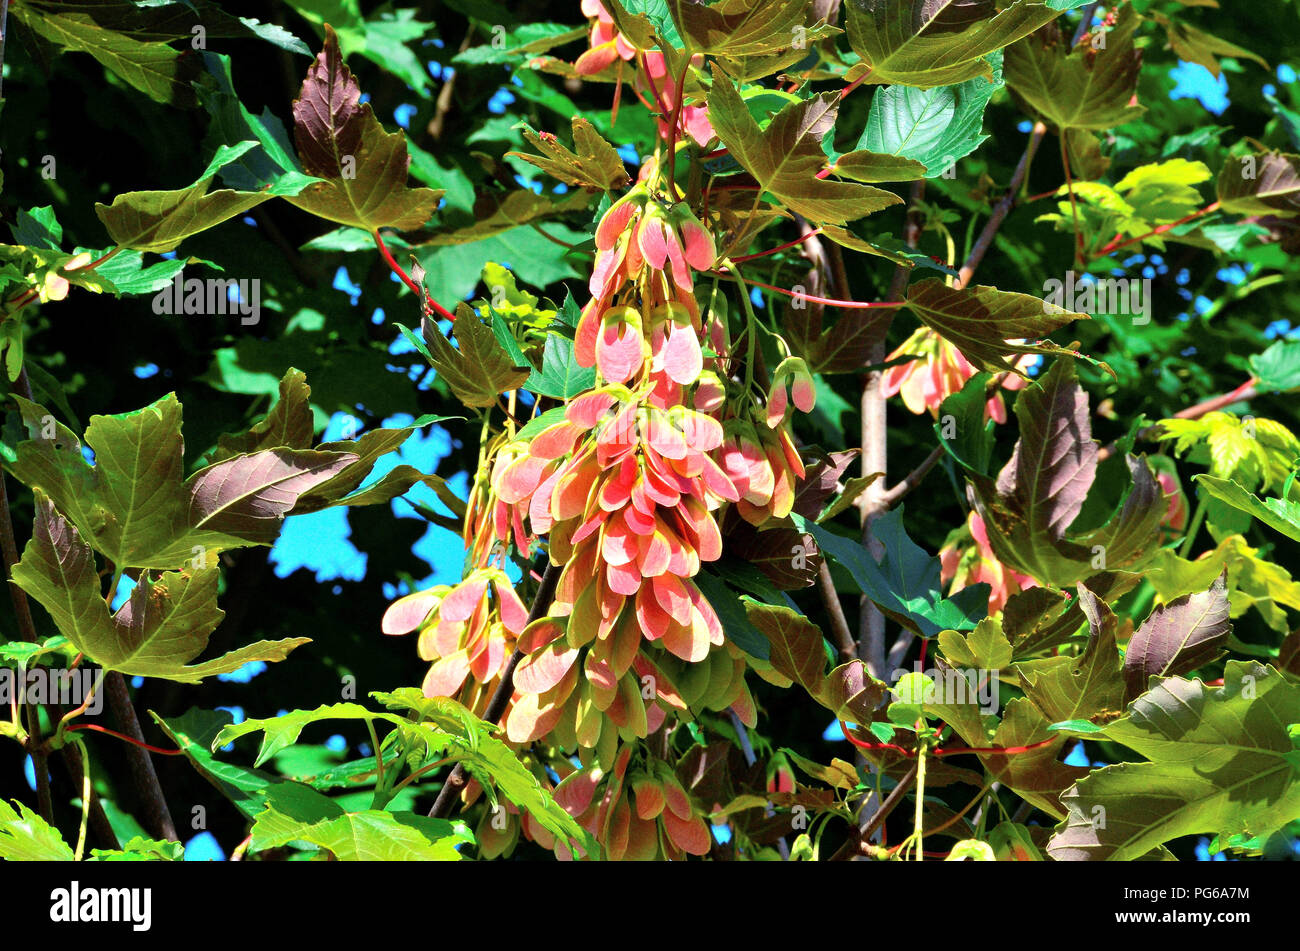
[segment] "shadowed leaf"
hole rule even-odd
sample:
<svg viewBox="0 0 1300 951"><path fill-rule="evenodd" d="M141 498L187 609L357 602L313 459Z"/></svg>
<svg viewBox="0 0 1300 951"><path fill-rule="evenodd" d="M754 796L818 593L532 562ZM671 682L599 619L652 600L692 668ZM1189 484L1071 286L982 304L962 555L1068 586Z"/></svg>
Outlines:
<svg viewBox="0 0 1300 951"><path fill-rule="evenodd" d="M1143 108L1130 105L1136 90L1143 55L1134 48L1133 38L1139 19L1132 7L1122 7L1116 25L1104 33L1104 47L1097 48L1084 44L1072 51L1059 33L1052 45L1046 45L1040 35L1029 37L1007 49L1005 56L1005 76L1008 86L1032 111L1059 129L1069 128L1106 130L1134 119L1143 112Z"/></svg>
<svg viewBox="0 0 1300 951"><path fill-rule="evenodd" d="M992 287L980 285L958 289L946 286L941 279L929 278L908 287L906 303L919 319L955 346L977 368L995 373L1007 371L1020 373L1006 358L1006 354L1019 353L1055 354L1068 352L1048 341L1018 343L1012 341L1040 338L1076 320L1088 319L1087 315L1065 311L1031 295L1000 291Z"/></svg>

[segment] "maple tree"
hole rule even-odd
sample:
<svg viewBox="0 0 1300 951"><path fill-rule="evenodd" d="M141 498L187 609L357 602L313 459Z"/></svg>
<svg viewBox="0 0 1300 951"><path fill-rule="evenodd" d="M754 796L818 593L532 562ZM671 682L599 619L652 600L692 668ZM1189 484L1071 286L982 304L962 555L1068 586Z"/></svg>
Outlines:
<svg viewBox="0 0 1300 951"><path fill-rule="evenodd" d="M7 2L3 213L14 243L0 245L0 343L9 391L1 440L0 534L10 594L0 658L20 690L7 698L0 856L11 859L180 859L191 806L210 807L223 855L249 859L909 859L1088 860L1290 855L1300 834L1300 584L1290 573L1300 535L1300 446L1287 409L1300 384L1300 339L1271 318L1295 305L1300 117L1269 88L1220 127L1169 94L1174 61L1262 85L1282 47L1201 0L775 0L595 0L511 13L490 0L396 10L299 0L254 19L204 1ZM121 114L153 152L101 173L71 157L72 131L31 118L75 89ZM289 525L338 515L366 547L367 567L347 586L269 570ZM454 554L432 576L411 552L415 524ZM447 435L442 464L413 464L403 453L429 431ZM31 686L98 671L72 703ZM1297 15L1280 0L1246 19Z"/></svg>

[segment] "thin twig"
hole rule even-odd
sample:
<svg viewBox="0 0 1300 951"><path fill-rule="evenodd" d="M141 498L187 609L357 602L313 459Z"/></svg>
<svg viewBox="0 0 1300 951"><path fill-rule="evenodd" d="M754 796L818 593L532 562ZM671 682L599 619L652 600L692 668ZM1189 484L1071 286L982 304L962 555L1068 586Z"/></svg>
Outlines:
<svg viewBox="0 0 1300 951"><path fill-rule="evenodd" d="M1178 411L1173 414L1173 418L1193 420L1240 402L1245 402L1255 398L1258 394L1256 387L1257 380L1252 378L1237 388ZM1158 423L1139 430L1136 435L1137 439L1148 440L1157 438L1162 430ZM1115 452L1117 443L1113 442L1098 450L1098 462L1103 461Z"/></svg>
<svg viewBox="0 0 1300 951"><path fill-rule="evenodd" d="M819 594L828 614L839 648L841 659L846 663L858 657L857 643L851 632L830 572L829 566L824 557L819 568L817 581Z"/></svg>
<svg viewBox="0 0 1300 951"><path fill-rule="evenodd" d="M897 784L874 814L860 830L850 836L849 840L829 859L832 861L848 859L862 853L862 844L869 841L897 805L902 801L916 778L917 768L915 763Z"/></svg>
<svg viewBox="0 0 1300 951"><path fill-rule="evenodd" d="M437 98L435 105L435 111L426 128L427 133L434 142L440 140L445 128L445 122L453 103L453 92L459 71L453 71L451 76L444 81ZM475 29L472 21L468 27L459 49L462 53L469 48Z"/></svg>
<svg viewBox="0 0 1300 951"><path fill-rule="evenodd" d="M1100 4L1100 0L1094 0L1083 9L1081 21L1077 28L1072 40L1071 47L1076 46L1089 31L1097 9Z"/></svg>
<svg viewBox="0 0 1300 951"><path fill-rule="evenodd" d="M996 206L959 272L955 286L962 289L968 285L976 269L989 249L1003 221L1018 201L1017 194L1026 178L1034 156L1046 132L1046 125L1040 121L1033 126L1028 144L1014 172L1006 193Z"/></svg>
<svg viewBox="0 0 1300 951"><path fill-rule="evenodd" d="M881 494L878 500L883 510L887 510L892 507L918 485L944 454L943 446L939 446L934 449L920 464L901 481Z"/></svg>

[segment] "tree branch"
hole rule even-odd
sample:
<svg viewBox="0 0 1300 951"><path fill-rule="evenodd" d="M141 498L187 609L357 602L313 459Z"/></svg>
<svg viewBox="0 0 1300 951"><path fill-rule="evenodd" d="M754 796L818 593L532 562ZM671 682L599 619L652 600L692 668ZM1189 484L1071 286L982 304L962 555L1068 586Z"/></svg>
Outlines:
<svg viewBox="0 0 1300 951"><path fill-rule="evenodd" d="M1014 172L1006 193L995 207L987 223L973 246L969 255L959 272L955 286L962 289L968 285L976 269L991 246L1002 223L1018 201L1017 194L1025 181L1034 156L1046 132L1045 123L1038 122L1033 126L1028 144Z"/></svg>
<svg viewBox="0 0 1300 951"><path fill-rule="evenodd" d="M818 573L817 584L820 597L827 611L843 662L848 662L858 657L858 645L851 632L830 572L829 565L823 557Z"/></svg>
<svg viewBox="0 0 1300 951"><path fill-rule="evenodd" d="M453 103L452 98L456 79L459 74L458 70L453 72L451 76L445 80L440 90L435 105L435 111L426 128L427 133L435 143L441 139L445 126L445 122ZM469 48L475 29L472 21L468 27L459 49L462 53Z"/></svg>
<svg viewBox="0 0 1300 951"><path fill-rule="evenodd" d="M864 382L861 399L862 475L887 471L887 403L881 391L883 375L880 370L869 372ZM884 616L870 599L864 596L860 600L860 618L859 655L873 677L880 679L885 675L886 654ZM884 551L871 532L871 522L884 511L881 501L885 489L880 479L864 491L860 506L863 543L878 560ZM904 229L904 242L913 249L919 242L922 226L917 206L924 195L925 183L923 179L913 183L910 191ZM901 301L908 279L908 269L900 265L893 274L887 300ZM884 333L867 358L871 364L882 364L885 357ZM832 274L837 281L846 280L841 254L839 265L833 267ZM832 262L837 249L836 245L832 250ZM845 287L839 293L848 293Z"/></svg>
<svg viewBox="0 0 1300 951"><path fill-rule="evenodd" d="M848 860L862 853L862 844L869 841L897 805L902 801L916 778L917 768L914 763L911 768L897 784L874 814L861 829L851 833L849 838L841 848L828 860Z"/></svg>
<svg viewBox="0 0 1300 951"><path fill-rule="evenodd" d="M1097 9L1100 4L1100 0L1094 0L1082 10L1082 18L1077 28L1072 40L1072 47L1078 44L1080 41L1089 31Z"/></svg>
<svg viewBox="0 0 1300 951"><path fill-rule="evenodd" d="M1183 419L1198 419L1212 412L1218 411L1235 403L1249 401L1259 395L1256 386L1257 380L1253 378L1231 391L1208 399L1174 413L1172 418ZM1161 429L1157 424L1138 430L1137 438L1147 440L1155 438ZM1103 461L1115 452L1116 442L1112 442L1098 450L1098 462Z"/></svg>
<svg viewBox="0 0 1300 951"><path fill-rule="evenodd" d="M126 753L137 787L146 809L149 830L156 837L173 841L179 841L160 782L148 751L135 744L127 744ZM104 690L114 715L124 732L141 744L146 743L123 676L120 672L112 671L104 674Z"/></svg>
<svg viewBox="0 0 1300 951"><path fill-rule="evenodd" d="M920 483L928 473L942 457L945 449L941 446L935 448L920 464L901 481L881 494L880 501L882 511L890 509Z"/></svg>

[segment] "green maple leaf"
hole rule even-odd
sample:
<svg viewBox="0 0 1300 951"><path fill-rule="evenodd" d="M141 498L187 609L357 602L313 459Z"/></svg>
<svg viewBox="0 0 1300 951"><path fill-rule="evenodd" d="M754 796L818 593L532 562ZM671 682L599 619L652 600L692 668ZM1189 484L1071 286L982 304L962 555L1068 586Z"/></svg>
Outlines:
<svg viewBox="0 0 1300 951"><path fill-rule="evenodd" d="M923 636L933 637L943 630L971 631L987 612L988 585L983 583L969 586L950 598L943 598L940 562L913 542L907 534L902 521L903 506L899 506L873 521L873 534L885 548L884 555L879 561L861 544L830 532L797 514L791 516L799 531L811 534L820 548L848 570L861 590L889 617Z"/></svg>
<svg viewBox="0 0 1300 951"><path fill-rule="evenodd" d="M61 3L46 3L24 0L10 4L10 9L16 18L40 37L67 51L87 53L95 58L100 64L155 101L180 107L189 107L195 104L195 95L190 83L198 74L198 60L169 47L156 36L143 39L103 26L100 21L100 11Z"/></svg>
<svg viewBox="0 0 1300 951"><path fill-rule="evenodd" d="M1030 342L1076 320L1088 319L1087 315L1065 311L1031 295L1000 291L992 287L980 285L963 288L948 287L942 280L933 278L915 283L908 288L906 304L920 320L959 349L977 368L991 372L1017 371L1005 356L1010 353L1068 353L1049 341ZM1022 344L1012 341L1027 338Z"/></svg>
<svg viewBox="0 0 1300 951"><path fill-rule="evenodd" d="M456 861L462 858L457 847L474 842L473 835L462 821L434 819L402 811L369 810L349 813L333 799L302 784L281 783L267 788L263 793L266 809L256 815L252 830L253 848L262 849L283 846L295 841L311 843L330 853L339 861Z"/></svg>
<svg viewBox="0 0 1300 951"><path fill-rule="evenodd" d="M1079 602L1088 620L1089 638L1086 648L1078 657L1058 656L1016 663L1015 668L1027 697L1050 722L1080 719L1085 720L1104 714L1116 715L1122 710L1125 686L1121 673L1121 663L1116 640L1116 619L1110 608L1082 583L1078 588Z"/></svg>
<svg viewBox="0 0 1300 951"><path fill-rule="evenodd" d="M9 468L21 482L44 491L79 530L85 540L121 568L178 568L199 559L212 565L220 550L274 542L282 518L291 510L298 497L357 460L356 454L275 448L229 456L183 479L182 464L181 405L171 393L142 410L124 414L92 417L86 433L87 445L96 453L93 467L83 456L80 440L41 405L16 397L28 439L18 444Z"/></svg>
<svg viewBox="0 0 1300 951"><path fill-rule="evenodd" d="M281 380L279 386L279 399L266 416L243 433L222 435L218 440L218 448L206 458L209 463L241 454L278 447L305 449L310 446L314 429L314 421L309 400L311 390L302 371L290 367Z"/></svg>
<svg viewBox="0 0 1300 951"><path fill-rule="evenodd" d="M1275 668L1254 662L1231 661L1226 665L1222 687L1209 687L1199 680L1166 679L1134 701L1128 716L1091 732L1122 744L1147 758L1147 762L1118 764L1094 771L1061 796L1069 815L1050 841L1047 852L1056 860L1124 860L1140 857L1173 838L1193 834L1262 836L1282 827L1300 813L1300 774L1288 725L1300 722L1300 689Z"/></svg>
<svg viewBox="0 0 1300 951"><path fill-rule="evenodd" d="M1253 60L1267 70L1270 66L1263 58L1241 47L1178 20L1172 20L1159 11L1153 11L1152 17L1166 32L1170 47L1180 59L1202 65L1210 71L1217 80L1222 71L1216 57L1226 56Z"/></svg>
<svg viewBox="0 0 1300 951"><path fill-rule="evenodd" d="M498 340L493 331L478 318L466 303L457 305L457 319L452 328L461 347L455 349L434 323L426 319L422 321L422 340L403 327L399 327L410 342L427 358L456 397L468 407L484 407L494 405L501 393L524 386L533 371L531 367L518 366Z"/></svg>
<svg viewBox="0 0 1300 951"><path fill-rule="evenodd" d="M1261 499L1234 481L1201 474L1194 478L1212 496L1239 510L1247 513L1277 531L1296 541L1300 541L1300 502L1281 498Z"/></svg>
<svg viewBox="0 0 1300 951"><path fill-rule="evenodd" d="M539 133L525 126L523 136L541 155L518 152L506 153L535 165L558 180L570 185L607 191L624 187L630 180L623 159L614 148L595 129L587 119L575 116L572 121L572 131L575 149L570 149L549 133Z"/></svg>
<svg viewBox="0 0 1300 951"><path fill-rule="evenodd" d="M1008 86L1035 113L1059 129L1071 128L1106 130L1132 120L1142 113L1142 108L1129 105L1135 92L1142 58L1134 46L1133 38L1139 18L1132 8L1125 6L1113 29L1104 32L1104 47L1096 48L1086 45L1071 51L1061 44L1046 47L1038 37L1029 37L1007 49L1005 55L1005 76Z"/></svg>
<svg viewBox="0 0 1300 951"><path fill-rule="evenodd" d="M821 631L806 618L787 607L767 604L745 598L743 603L749 621L771 644L769 659L773 667L784 676L799 684L818 702L834 713L837 718L857 723L869 722L874 711L886 694L886 686L868 675L861 661L855 660L836 667L828 674L826 670L827 657Z"/></svg>
<svg viewBox="0 0 1300 951"><path fill-rule="evenodd" d="M866 72L868 82L883 84L892 83L926 88L954 84L992 73L984 57L1015 42L1055 18L1060 11L1046 4L1017 0L1001 11L989 0L847 0L848 38L853 49L864 63L848 72L851 80Z"/></svg>
<svg viewBox="0 0 1300 951"><path fill-rule="evenodd" d="M793 64L806 57L808 49L822 40L837 34L837 29L817 19L818 9L808 0L777 0L761 3L746 3L729 0L709 5L688 0L667 0L668 7L684 47L691 53L704 53L723 63L729 74L741 80L769 75Z"/></svg>
<svg viewBox="0 0 1300 951"><path fill-rule="evenodd" d="M276 195L292 195L302 189L306 181L301 176L257 191L209 190L217 171L258 146L258 142L249 139L232 146L222 145L198 180L187 188L168 191L141 191L118 194L111 205L96 203L96 213L117 245L141 251L169 252L186 238L249 210Z"/></svg>
<svg viewBox="0 0 1300 951"><path fill-rule="evenodd" d="M901 202L897 195L868 186L816 178L827 162L821 141L834 125L839 99L837 94L830 93L787 105L761 130L729 78L715 66L708 102L709 118L718 135L730 150L733 157L757 180L762 189L792 211L817 224L842 224Z"/></svg>
<svg viewBox="0 0 1300 951"><path fill-rule="evenodd" d="M1066 736L1054 737L1048 721L1035 704L1026 698L1017 698L1006 704L1000 720L977 703L979 685L976 671L947 670L947 663L939 661L939 669L944 672L942 684L936 684L935 697L924 702L924 714L937 717L950 726L965 743L976 749L1027 748L1014 754L983 752L976 755L991 777L1050 815L1064 818L1065 812L1059 798L1062 792L1086 773L1086 769L1066 765L1059 760ZM951 689L962 690L955 677L964 677L968 684L963 695Z"/></svg>
<svg viewBox="0 0 1300 951"><path fill-rule="evenodd" d="M61 633L80 651L106 669L133 675L157 677L193 684L209 676L234 671L251 661L278 661L311 639L297 638L258 642L192 666L187 663L205 650L210 636L225 615L217 606L218 568L207 568L142 577L126 602L112 615L103 595L93 553L76 528L59 512L40 489L35 490L37 513L33 536L12 572L14 582L49 611Z"/></svg>
<svg viewBox="0 0 1300 951"><path fill-rule="evenodd" d="M494 727L451 698L427 698L416 688L403 688L393 692L372 694L389 709L376 712L356 703L336 703L309 710L298 710L272 718L254 719L224 726L209 742L212 750L240 737L259 732L264 736L254 765L260 765L280 751L294 744L304 728L313 723L337 719L358 720L385 723L418 734L430 758L447 754L447 759L463 762L518 807L527 810L544 827L559 836L577 841L590 851L595 845L582 827L560 807L504 742L494 736Z"/></svg>
<svg viewBox="0 0 1300 951"><path fill-rule="evenodd" d="M866 126L857 147L909 158L923 166L923 175L932 178L943 174L953 163L974 151L988 137L981 133L984 109L995 91L1003 86L1002 53L990 54L991 77L977 76L962 83L922 89L904 85L885 86L873 95ZM859 178L850 171L844 171L851 177Z"/></svg>

